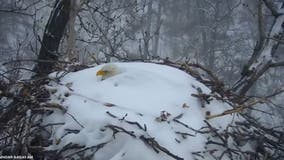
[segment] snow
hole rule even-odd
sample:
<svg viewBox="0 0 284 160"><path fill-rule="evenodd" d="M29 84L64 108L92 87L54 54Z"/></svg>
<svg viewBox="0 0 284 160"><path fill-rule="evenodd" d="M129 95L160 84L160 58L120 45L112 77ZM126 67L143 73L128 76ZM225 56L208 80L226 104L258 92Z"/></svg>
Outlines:
<svg viewBox="0 0 284 160"><path fill-rule="evenodd" d="M281 33L282 29L283 31L282 26L282 25L284 21L284 15L280 15L280 16L276 18L275 23L272 28L269 36L272 37L276 36Z"/></svg>
<svg viewBox="0 0 284 160"><path fill-rule="evenodd" d="M273 48L277 43L278 42L272 39L268 39L270 40L267 40L267 45L263 48L261 53L260 55L260 59L256 61L251 65L249 69L252 70L259 68L260 65L266 65L267 63L268 62L273 60L272 57L272 52ZM278 36L279 36L283 29L282 25L284 21L284 15L281 15L276 18L275 23L274 23L270 32L269 35L270 38L274 38Z"/></svg>
<svg viewBox="0 0 284 160"><path fill-rule="evenodd" d="M142 137L153 138L161 146L165 148L174 155L186 160L193 160L192 152L203 151L208 137L204 134L200 134L195 130L202 130L205 118L205 114L208 110L214 115L232 108L226 103L214 100L204 108L202 108L199 99L191 95L198 94L197 89L199 86L203 93L210 93L210 89L205 86L186 73L177 69L168 66L148 63L133 62L131 63L114 63L121 71L121 73L104 80L96 76L96 72L101 69L104 64L76 72L69 73L63 77L59 83L50 83L46 89L55 89L58 91L53 94L50 103L55 103L60 104L65 107L66 113L58 110L45 118L44 124L57 123L63 122L65 125L57 125L52 127L54 144L46 149L50 150L61 149L70 142L87 147L92 147L96 148L96 145L105 144L93 155L93 159L100 160L130 160L134 159L141 160L169 160L173 158L162 151L157 152L147 144L142 141ZM224 129L237 118L233 115L229 115L207 120L211 125L222 130ZM54 73L49 76L55 78L61 75L60 73ZM121 131L114 135L113 128ZM183 136L179 133L187 133L192 136ZM71 153L65 153L66 158ZM121 128L125 129L128 133L124 132ZM75 131L71 133L70 130Z"/></svg>

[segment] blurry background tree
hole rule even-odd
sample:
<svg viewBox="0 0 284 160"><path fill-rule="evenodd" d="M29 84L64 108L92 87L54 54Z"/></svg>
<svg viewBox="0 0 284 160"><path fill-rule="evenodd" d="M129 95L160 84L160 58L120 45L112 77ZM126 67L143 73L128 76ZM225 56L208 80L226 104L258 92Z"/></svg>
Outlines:
<svg viewBox="0 0 284 160"><path fill-rule="evenodd" d="M251 113L257 117L262 117L263 123L275 126L281 125L283 131L284 109L283 94L284 76L283 63L284 57L283 53L284 49L283 28L283 2L279 0L131 0L72 0L68 27L64 30L64 34L57 52L59 60L74 63L89 64L116 61L147 60L165 58L175 62L189 61L193 63L198 63L213 71L218 77L224 81L227 88L232 88L236 94L252 97L262 97L269 96L270 105L263 105ZM45 0L12 0L0 2L0 29L0 57L1 68L0 72L2 81L14 83L27 79L33 74L32 69L36 63L43 41L44 30L55 1Z"/></svg>

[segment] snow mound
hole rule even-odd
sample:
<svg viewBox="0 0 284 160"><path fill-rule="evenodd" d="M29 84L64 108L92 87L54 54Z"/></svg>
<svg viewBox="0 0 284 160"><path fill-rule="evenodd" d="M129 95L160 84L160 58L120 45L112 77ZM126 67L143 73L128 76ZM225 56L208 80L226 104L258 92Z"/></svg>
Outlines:
<svg viewBox="0 0 284 160"><path fill-rule="evenodd" d="M75 155L79 149L93 159L100 160L160 160L181 159L190 160L197 159L193 153L198 153L205 150L209 135L205 134L208 128L204 127L208 122L214 127L223 130L236 119L234 115L229 115L216 118L206 121L206 114L210 113L212 115L221 113L231 108L228 104L212 99L209 104L202 107L199 97L193 96L199 94L198 90L210 95L210 90L205 86L186 73L177 69L168 66L148 63L143 63L133 62L131 63L114 63L119 69L121 73L103 80L96 76L97 71L101 69L103 65L98 66L73 73L69 73L62 78L59 83L50 83L46 88L57 91L52 96L50 103L60 104L65 107L64 112L57 110L52 114L45 118L44 124L51 124L58 123L59 125L52 126L52 136L53 144L47 148L50 150L60 150L63 152L66 147L73 145L76 151L69 150L64 153L64 158L69 158ZM61 75L57 73L50 74L50 77L55 78Z"/></svg>

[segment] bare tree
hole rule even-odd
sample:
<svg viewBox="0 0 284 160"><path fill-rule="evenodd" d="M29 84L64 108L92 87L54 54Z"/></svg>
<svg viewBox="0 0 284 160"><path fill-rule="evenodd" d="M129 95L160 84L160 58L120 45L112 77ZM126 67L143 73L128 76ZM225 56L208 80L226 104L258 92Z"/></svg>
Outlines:
<svg viewBox="0 0 284 160"><path fill-rule="evenodd" d="M153 48L152 54L155 58L156 57L158 56L159 42L160 37L160 33L162 22L161 15L162 17L162 1L160 0L158 2L158 10L156 14L156 24L154 32Z"/></svg>
<svg viewBox="0 0 284 160"><path fill-rule="evenodd" d="M67 23L68 22L71 9L70 4L71 6L71 1L67 0L57 0L55 4L54 8L50 16L46 26L45 29L42 41L41 42L41 47L40 52L38 58L38 63L36 67L34 68L35 72L41 75L42 74L47 74L52 72L55 65L59 57L58 48L60 44L60 41L64 33Z"/></svg>
<svg viewBox="0 0 284 160"><path fill-rule="evenodd" d="M255 47L254 52L248 62L244 67L242 73L242 77L234 84L233 90L237 91L240 96L244 96L255 83L265 72L271 68L275 67L284 66L284 61L276 60L276 52L278 48L281 43L283 36L284 11L283 7L284 3L280 3L279 6L275 6L271 1L267 0L260 0L258 7L258 29L259 35L257 43ZM268 34L265 34L264 23L264 18L262 8L263 2L269 10L274 17L274 21L270 29Z"/></svg>
<svg viewBox="0 0 284 160"><path fill-rule="evenodd" d="M151 35L152 21L153 7L152 9L153 5L152 7L153 3L153 0L149 0L147 7L147 15L145 20L143 17L142 21L146 22L146 24L145 29L142 30L143 40L144 46L143 59L148 59L146 58L150 56L150 45Z"/></svg>
<svg viewBox="0 0 284 160"><path fill-rule="evenodd" d="M77 14L79 11L81 4L82 4L81 1L74 0L70 0L71 2L71 8L69 17L68 26L68 30L67 47L67 60L70 61L77 57L75 57L75 53L76 39L75 22L77 15Z"/></svg>

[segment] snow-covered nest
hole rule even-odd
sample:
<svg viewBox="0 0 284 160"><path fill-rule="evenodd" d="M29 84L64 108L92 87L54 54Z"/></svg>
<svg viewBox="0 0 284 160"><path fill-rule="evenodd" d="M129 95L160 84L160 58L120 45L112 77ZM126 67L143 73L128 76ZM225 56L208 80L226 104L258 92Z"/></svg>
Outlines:
<svg viewBox="0 0 284 160"><path fill-rule="evenodd" d="M199 159L214 159L215 156L223 156L226 160L227 154L221 155L226 148L234 145L234 140L229 136L225 139L219 137L233 126L235 121L240 121L240 117L236 115L228 115L207 120L205 116L219 114L226 110L233 109L228 104L217 100L211 97L210 103L202 104L197 95L201 93L210 94L210 89L196 80L185 72L169 66L147 63L131 62L133 63L112 63L119 69L119 73L103 80L96 74L105 64L83 70L77 72L69 73L62 78L59 83L53 82L46 86L50 90L55 92L51 97L50 103L62 105L64 109L57 109L50 115L46 117L43 123L46 125L51 124L59 124L51 127L52 134L51 139L54 143L46 149L51 150L57 150L61 158L79 158L80 155L91 159L100 160L159 160L182 159L188 160ZM54 73L49 76L53 78L61 76L60 73ZM214 142L223 143L228 143L222 149L222 145L214 145Z"/></svg>

